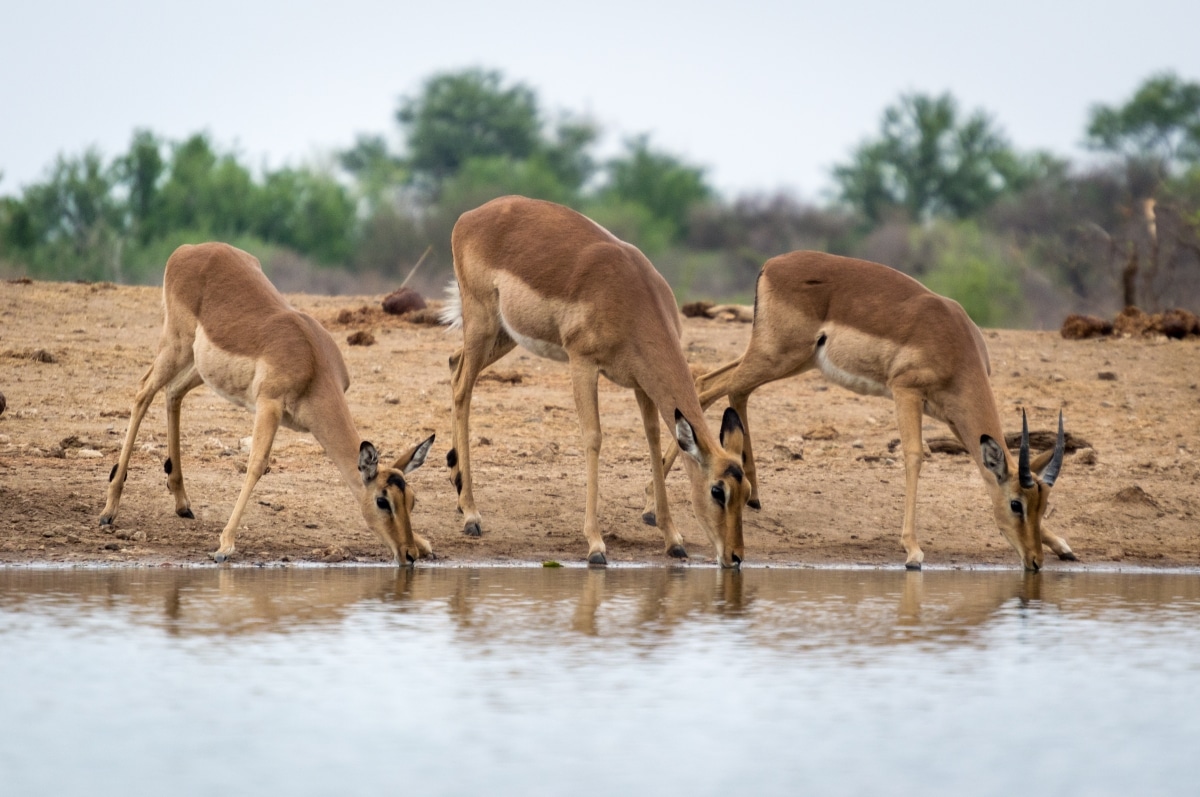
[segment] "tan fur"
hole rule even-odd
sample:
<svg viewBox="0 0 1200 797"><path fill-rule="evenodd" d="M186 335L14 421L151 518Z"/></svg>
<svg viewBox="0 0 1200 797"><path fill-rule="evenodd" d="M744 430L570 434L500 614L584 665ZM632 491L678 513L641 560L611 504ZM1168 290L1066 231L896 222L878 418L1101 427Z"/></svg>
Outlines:
<svg viewBox="0 0 1200 797"><path fill-rule="evenodd" d="M1038 482L1027 490L1018 483L1016 466L1003 444L1004 436L989 381L990 366L983 336L956 302L928 291L917 281L884 265L817 252L797 251L771 259L761 269L756 292L755 318L749 344L741 357L697 378L697 388L704 408L726 395L745 426L746 476L751 485L751 506L759 505L758 484L747 414L748 397L761 385L818 367L830 380L859 393L890 396L895 402L906 472L905 512L901 537L910 567L919 567L924 557L916 538L916 494L922 459L922 414L945 421L975 459L991 495L997 525L1029 569L1041 568L1043 542L1062 558L1075 558L1066 542L1040 527L1050 489L1039 478L1049 461L1049 452L1032 464ZM1006 476L1002 480L982 462L981 439L984 435L1001 442ZM1022 517L1010 509L1014 499L1026 507Z"/></svg>
<svg viewBox="0 0 1200 797"><path fill-rule="evenodd" d="M597 519L600 430L597 395L600 374L636 393L651 454L655 509L645 517L661 527L669 555L685 556L681 537L672 524L662 477L658 419L680 434L677 409L694 435L693 456L686 458L694 513L715 547L720 564L734 567L743 557L741 515L746 486L741 474L741 424L731 425L724 448L702 422L702 412L680 344L681 324L673 292L641 252L585 217L563 206L519 197L503 197L462 215L451 233L465 345L451 357L454 423L451 465L468 534L480 534L480 516L473 498L469 444L469 412L472 389L481 371L520 343L542 356L567 356L586 455L587 481L584 532L589 544L589 561L602 564L606 559ZM720 506L712 494L718 486L727 500Z"/></svg>
<svg viewBox="0 0 1200 797"><path fill-rule="evenodd" d="M265 471L278 425L312 433L341 472L359 504L363 516L400 564L431 553L430 544L411 530L412 487L401 488L403 474L421 465L433 437L407 451L391 469L375 469L367 481L360 467L360 441L343 394L349 385L349 374L335 342L317 321L291 307L262 272L258 260L247 253L219 242L178 248L167 261L163 283L164 326L154 363L141 379L119 461L111 477L101 524L112 524L117 512L138 428L156 393L166 387L169 470L167 484L174 497L178 516L193 517L183 484L178 416L185 393L204 383L229 401L256 413L247 477L213 558L223 561L235 552L234 535L255 484ZM382 511L376 502L384 498L392 510Z"/></svg>

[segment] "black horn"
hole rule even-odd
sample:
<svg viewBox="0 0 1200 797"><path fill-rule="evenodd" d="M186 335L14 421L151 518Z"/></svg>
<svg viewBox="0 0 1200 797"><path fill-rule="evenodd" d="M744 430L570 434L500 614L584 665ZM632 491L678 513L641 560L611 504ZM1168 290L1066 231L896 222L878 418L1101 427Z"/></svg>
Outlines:
<svg viewBox="0 0 1200 797"><path fill-rule="evenodd" d="M1060 471L1065 450L1065 436L1062 410L1060 410L1058 429L1054 452L1050 461L1043 471L1041 477L1044 484L1048 487L1053 487Z"/></svg>
<svg viewBox="0 0 1200 797"><path fill-rule="evenodd" d="M1022 413L1022 433L1018 464L1019 484L1024 488L1032 488L1036 482L1030 468L1030 448L1028 427L1026 414L1023 408Z"/></svg>

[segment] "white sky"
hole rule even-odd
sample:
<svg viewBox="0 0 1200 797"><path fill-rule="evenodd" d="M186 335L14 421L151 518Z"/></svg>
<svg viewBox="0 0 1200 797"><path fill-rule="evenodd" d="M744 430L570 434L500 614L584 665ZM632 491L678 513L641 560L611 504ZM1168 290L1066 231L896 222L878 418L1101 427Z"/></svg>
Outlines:
<svg viewBox="0 0 1200 797"><path fill-rule="evenodd" d="M109 156L125 151L136 126L175 139L206 129L222 147L235 147L252 165L318 163L333 150L351 145L357 133L385 133L400 142L393 116L399 96L417 94L424 79L436 72L472 66L494 69L535 89L544 110L588 113L607 130L606 148L613 152L624 137L648 131L655 145L706 168L711 182L727 195L783 189L817 200L829 186L829 170L876 130L882 110L904 92L953 93L965 112L979 107L991 113L1019 150L1044 149L1077 159L1090 104L1123 102L1149 74L1171 68L1188 80L1200 80L1200 1L1164 0L1154 4L1012 0L996 3L845 0L816 4L762 0L666 2L531 0L414 3L345 0L335 3L210 0L185 5L163 0L11 0L0 11L0 194L41 178L57 153L77 154L92 144Z"/></svg>

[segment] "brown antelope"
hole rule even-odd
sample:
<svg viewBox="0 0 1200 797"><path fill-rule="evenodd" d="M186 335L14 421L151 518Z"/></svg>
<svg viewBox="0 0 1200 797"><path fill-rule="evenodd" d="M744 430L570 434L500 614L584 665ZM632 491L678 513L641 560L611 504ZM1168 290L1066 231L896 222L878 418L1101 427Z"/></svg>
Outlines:
<svg viewBox="0 0 1200 797"><path fill-rule="evenodd" d="M273 441L280 424L297 431L310 431L333 461L357 499L367 524L384 542L399 565L433 553L428 542L411 530L411 516L415 496L403 476L421 466L434 440L432 436L405 452L390 468L378 466L379 454L370 442L360 441L344 395L350 380L341 354L328 332L315 319L291 307L263 273L256 257L223 243L179 247L166 262L163 291L164 324L154 362L140 380L120 458L112 470L101 525L111 524L116 516L138 428L154 396L166 387L168 457L164 465L177 516L194 519L184 487L180 454L180 410L185 394L203 384L233 403L251 410L256 415L246 479L213 558L220 563L235 553L234 535L254 486L266 470Z"/></svg>
<svg viewBox="0 0 1200 797"><path fill-rule="evenodd" d="M934 293L901 272L876 263L810 251L797 251L770 259L764 264L757 282L753 325L749 345L739 358L697 378L698 397L705 408L725 395L744 423L745 474L750 486L749 506L760 508L758 483L747 414L748 396L762 385L816 368L829 380L860 394L893 397L907 475L901 541L907 553L906 567L919 569L924 556L916 537L916 494L922 459L922 414L944 421L974 459L990 492L996 524L1030 571L1041 569L1043 542L1062 559L1076 559L1067 542L1041 527L1048 497L1060 471L1065 447L1061 411L1056 447L1030 462L1028 431L1024 415L1020 456L1015 464L1006 448L1001 423L989 382L990 364L983 336L958 303ZM673 450L664 466L668 472L675 456ZM651 520L649 501L646 518Z"/></svg>
<svg viewBox="0 0 1200 797"><path fill-rule="evenodd" d="M513 196L497 199L462 215L451 232L456 282L442 321L463 329L463 346L452 356L453 442L447 457L467 535L481 534L481 516L474 501L469 446L469 412L473 387L481 371L519 344L535 354L568 363L586 458L587 487L584 526L590 564L606 564L606 550L597 521L598 461L602 438L598 408L598 379L600 375L635 392L650 451L654 504L668 556L686 558L683 540L672 524L664 486L659 432L660 413L684 453L694 514L714 546L721 566L736 567L744 557L741 515L747 492L742 467L742 426L734 411L725 412L719 442L702 422L703 413L681 347L679 314L671 288L642 253L576 211L553 203Z"/></svg>

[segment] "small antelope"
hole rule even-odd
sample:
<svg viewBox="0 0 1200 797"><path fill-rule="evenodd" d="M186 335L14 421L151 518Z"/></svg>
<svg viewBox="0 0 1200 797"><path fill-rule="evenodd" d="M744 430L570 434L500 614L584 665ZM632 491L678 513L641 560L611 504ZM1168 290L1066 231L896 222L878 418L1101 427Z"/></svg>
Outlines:
<svg viewBox="0 0 1200 797"><path fill-rule="evenodd" d="M659 434L659 415L674 430L692 486L691 499L695 516L713 544L722 567L737 567L744 557L741 515L747 489L742 466L743 427L735 411L726 410L718 442L702 421L703 413L680 345L681 321L671 288L642 253L576 211L553 203L512 196L497 199L462 215L451 233L457 292L443 314L443 322L463 329L463 346L452 355L453 443L447 457L467 535L481 534L481 516L474 502L469 450L469 411L473 387L481 371L519 344L535 354L568 363L586 456L587 489L584 525L589 564L606 564L607 558L597 519L599 453L602 439L598 408L598 377L602 375L635 393L650 451L654 505L669 557L687 557L682 538L672 523L665 490Z"/></svg>
<svg viewBox="0 0 1200 797"><path fill-rule="evenodd" d="M767 260L757 280L754 319L750 341L741 357L697 378L700 402L706 408L725 395L744 424L745 475L750 485L749 506L761 507L747 411L748 397L759 386L816 368L831 381L860 394L892 397L895 403L906 473L905 507L901 537L908 569L920 569L924 556L916 537L916 492L922 461L922 414L944 421L975 460L991 496L996 524L1030 571L1043 566L1043 542L1063 560L1077 559L1065 541L1042 527L1041 521L1065 454L1061 412L1056 447L1030 462L1028 431L1024 415L1020 454L1016 464L1003 444L1004 436L989 380L990 364L982 334L957 302L933 293L909 276L881 264L811 251L797 251ZM664 466L668 472L675 456L673 450Z"/></svg>
<svg viewBox="0 0 1200 797"><path fill-rule="evenodd" d="M120 458L112 470L101 525L111 524L116 516L138 428L155 395L166 387L168 450L165 470L178 517L194 518L184 487L180 454L180 410L185 394L203 384L233 403L251 410L255 416L251 451L244 485L213 557L220 563L235 553L234 535L254 486L267 468L274 437L281 423L291 429L311 432L333 461L357 499L367 524L383 541L399 565L433 553L430 544L412 530L410 517L416 496L403 477L422 465L434 440L432 435L400 456L390 468L379 468L379 454L370 442L360 441L344 396L350 380L341 354L328 332L315 319L291 307L263 273L256 257L221 242L179 247L166 262L163 291L164 325L154 362L140 380Z"/></svg>

